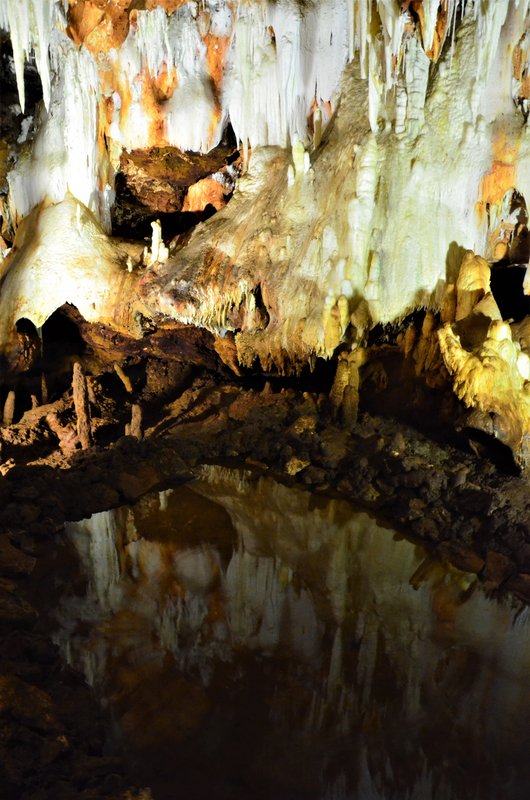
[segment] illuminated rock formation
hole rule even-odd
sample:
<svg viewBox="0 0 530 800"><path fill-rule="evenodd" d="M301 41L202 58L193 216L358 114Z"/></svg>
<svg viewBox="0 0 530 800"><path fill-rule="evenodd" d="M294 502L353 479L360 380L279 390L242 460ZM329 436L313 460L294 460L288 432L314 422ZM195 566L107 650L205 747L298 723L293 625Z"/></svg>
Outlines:
<svg viewBox="0 0 530 800"><path fill-rule="evenodd" d="M441 350L447 367L454 380L454 389L458 397L469 407L477 409L482 416L474 415L474 425L497 438L504 444L511 448L517 461L524 467L530 466L530 360L528 352L522 351L520 343L512 340L512 332L508 324L500 321L493 321L489 326L485 340L479 347L469 351L462 346L458 336L448 324L439 334Z"/></svg>
<svg viewBox="0 0 530 800"><path fill-rule="evenodd" d="M21 107L24 103L23 61L33 52L43 85L43 104L36 110L35 129L8 174L10 223L16 229L40 203L60 203L71 195L90 210L109 234L119 181L125 176L137 200L156 210L191 214L219 208L214 216L173 241L167 258L148 262L141 280L123 276L127 289L106 312L83 301L83 280L92 294L93 274L79 255L91 248L96 261L112 264L96 281L104 295L115 294L115 278L124 267L119 244L98 234L95 254L92 222L78 232L79 242L63 246L61 270L66 285L75 276L80 298L41 291L30 316L27 279L9 277L34 259L21 253L34 242L19 243L7 257L0 301L14 312L2 313L4 343L19 315L41 322L67 298L88 321L96 318L138 337L143 334L128 323L138 302L145 317L204 328L216 337L216 348L235 369L259 365L265 370L291 371L332 356L341 344L352 346L377 322L394 322L420 306L442 311L466 248L490 260L528 258L526 199L530 196L530 138L527 133L529 0L461 0L277 2L132 2L5 0L0 7L0 26L10 32ZM487 317L500 318L486 281L486 262L481 262L479 285L457 286L457 320L465 317L481 291ZM216 147L234 135L244 162L242 175L221 173L231 165L215 160ZM162 220L164 247L170 242Z"/></svg>
<svg viewBox="0 0 530 800"><path fill-rule="evenodd" d="M125 249L120 248L118 241L108 238L90 211L71 195L58 204L37 207L20 224L9 256L1 266L1 280L2 312L0 324L0 337L5 349L16 336L16 322L22 318L30 320L38 330L53 312L65 303L73 303L86 320L107 324L126 333L131 330L134 311L134 300L130 288L135 279L127 269L127 262L131 257ZM118 296L122 299L122 303L115 302Z"/></svg>

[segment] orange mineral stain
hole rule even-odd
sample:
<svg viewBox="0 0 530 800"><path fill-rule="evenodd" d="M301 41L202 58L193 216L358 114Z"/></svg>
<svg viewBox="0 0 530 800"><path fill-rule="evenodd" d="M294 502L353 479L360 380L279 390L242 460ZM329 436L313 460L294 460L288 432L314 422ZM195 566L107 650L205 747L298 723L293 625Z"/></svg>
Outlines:
<svg viewBox="0 0 530 800"><path fill-rule="evenodd" d="M207 205L213 205L217 211L226 205L225 189L219 181L210 177L206 177L189 187L188 191L183 204L182 211L199 212L204 210Z"/></svg>
<svg viewBox="0 0 530 800"><path fill-rule="evenodd" d="M477 212L480 220L485 221L488 207L500 203L507 192L515 187L516 167L516 162L518 154L518 145L513 142L509 142L505 132L500 132L494 140L492 145L493 157L491 168L484 176L480 184L479 201L477 205Z"/></svg>

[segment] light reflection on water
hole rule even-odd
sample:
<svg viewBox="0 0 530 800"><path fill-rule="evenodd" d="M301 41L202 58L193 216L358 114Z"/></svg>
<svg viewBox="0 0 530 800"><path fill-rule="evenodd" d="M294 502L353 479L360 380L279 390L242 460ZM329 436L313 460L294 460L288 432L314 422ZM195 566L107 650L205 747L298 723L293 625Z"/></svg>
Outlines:
<svg viewBox="0 0 530 800"><path fill-rule="evenodd" d="M471 577L426 559L425 552L341 501L316 502L310 494L238 472L209 467L196 485L146 497L137 506L99 514L86 521L68 524L68 533L80 558L87 585L62 600L56 637L70 663L81 669L112 712L118 734L131 758L139 781L152 787L155 800L185 798L307 800L522 800L530 797L530 615L487 598Z"/></svg>

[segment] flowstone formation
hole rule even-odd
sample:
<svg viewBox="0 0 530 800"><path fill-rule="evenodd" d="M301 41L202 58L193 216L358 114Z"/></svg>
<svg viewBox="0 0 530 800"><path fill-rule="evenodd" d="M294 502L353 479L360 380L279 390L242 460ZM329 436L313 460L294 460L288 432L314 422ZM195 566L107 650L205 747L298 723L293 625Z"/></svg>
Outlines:
<svg viewBox="0 0 530 800"><path fill-rule="evenodd" d="M446 312L464 252L470 249L493 265L528 262L527 198L530 192L530 139L528 135L528 1L428 0L402 3L379 0L157 2L86 0L2 0L0 27L9 34L13 54L3 53L4 71L15 78L19 97L3 112L17 123L7 127L2 148L2 328L0 338L7 376L31 366L20 357L20 319L33 323L36 334L54 311L68 306L85 332L94 324L139 343L159 329L184 331L197 360L206 348L236 374L248 369L285 375L364 346L370 331L380 324L395 324L419 308L435 312L433 326L454 320ZM509 390L510 400L495 399L502 379L467 385L456 394L481 410L511 404L526 419L523 385ZM29 70L39 71L43 100L26 100ZM525 464L524 432L501 435ZM464 372L444 346L445 366L465 384ZM153 247L143 252L147 235L153 235ZM498 305L486 291L483 304Z"/></svg>
<svg viewBox="0 0 530 800"><path fill-rule="evenodd" d="M528 467L530 455L530 354L528 337L530 316L518 323L504 322L490 288L491 272L489 263L469 250L464 257L456 285L455 325L448 321L438 333L442 356L454 383L454 391L465 405L474 409L473 426L497 438L512 450L517 461L523 467Z"/></svg>

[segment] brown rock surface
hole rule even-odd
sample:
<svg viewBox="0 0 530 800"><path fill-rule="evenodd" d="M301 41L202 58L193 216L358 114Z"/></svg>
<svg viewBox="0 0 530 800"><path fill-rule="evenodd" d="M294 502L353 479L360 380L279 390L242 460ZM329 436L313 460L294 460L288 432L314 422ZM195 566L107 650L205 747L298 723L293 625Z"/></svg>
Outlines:
<svg viewBox="0 0 530 800"><path fill-rule="evenodd" d="M6 575L12 577L28 575L33 571L35 564L35 559L12 545L9 538L5 533L0 536L0 575Z"/></svg>
<svg viewBox="0 0 530 800"><path fill-rule="evenodd" d="M124 189L142 206L152 211L171 213L182 209L188 187L220 170L239 156L238 151L229 146L221 145L205 154L183 152L173 147L159 147L148 150L134 150L130 152L124 151L120 159L120 171L123 177Z"/></svg>

